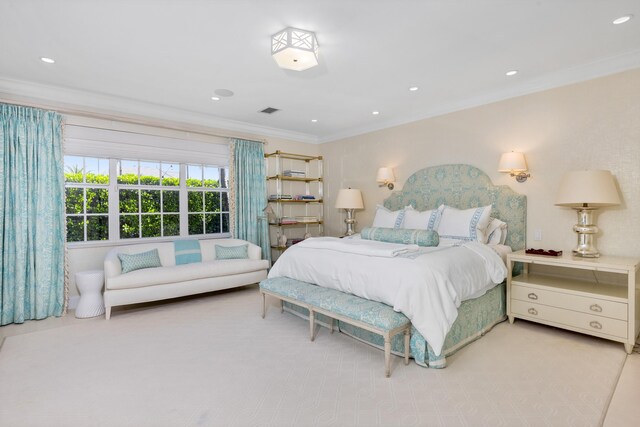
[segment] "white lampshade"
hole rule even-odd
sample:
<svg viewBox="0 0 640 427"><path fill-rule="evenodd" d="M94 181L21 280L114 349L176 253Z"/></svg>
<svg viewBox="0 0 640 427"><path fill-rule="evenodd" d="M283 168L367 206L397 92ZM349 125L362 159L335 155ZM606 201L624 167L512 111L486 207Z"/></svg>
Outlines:
<svg viewBox="0 0 640 427"><path fill-rule="evenodd" d="M584 171L572 171L565 174L560 185L555 204L559 206L575 207L579 207L585 204L591 207L600 207L618 205L620 204L620 198L615 183L614 178L608 170L586 170Z"/></svg>
<svg viewBox="0 0 640 427"><path fill-rule="evenodd" d="M275 34L271 38L272 42L271 47L272 56L279 66L283 68L298 71L302 71L318 65L318 45L316 36L314 32L289 27Z"/></svg>
<svg viewBox="0 0 640 427"><path fill-rule="evenodd" d="M363 209L364 207L361 191L358 189L341 189L338 194L335 206L336 208L347 209Z"/></svg>
<svg viewBox="0 0 640 427"><path fill-rule="evenodd" d="M500 159L498 171L501 172L523 172L528 170L525 158L523 153L519 152L510 152L502 154Z"/></svg>
<svg viewBox="0 0 640 427"><path fill-rule="evenodd" d="M395 182L395 177L392 168L382 167L378 169L377 174L376 181L384 183Z"/></svg>

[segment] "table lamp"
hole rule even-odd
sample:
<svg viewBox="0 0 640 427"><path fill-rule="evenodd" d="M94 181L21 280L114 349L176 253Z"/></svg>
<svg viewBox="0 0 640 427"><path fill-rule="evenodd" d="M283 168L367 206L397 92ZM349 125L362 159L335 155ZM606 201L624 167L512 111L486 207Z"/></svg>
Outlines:
<svg viewBox="0 0 640 427"><path fill-rule="evenodd" d="M595 235L599 230L593 219L593 211L601 207L620 205L620 200L613 176L606 170L587 170L583 171L573 171L566 173L560 185L555 205L569 207L577 210L578 224L574 225L573 230L577 233L578 245L573 251L573 255L590 258L595 258L600 256L595 243Z"/></svg>
<svg viewBox="0 0 640 427"><path fill-rule="evenodd" d="M347 229L345 235L348 236L353 235L355 232L353 228L356 222L354 214L354 209L363 209L364 207L361 191L357 189L350 189L341 189L338 194L335 207L341 209L345 209L346 213L346 217L345 221Z"/></svg>

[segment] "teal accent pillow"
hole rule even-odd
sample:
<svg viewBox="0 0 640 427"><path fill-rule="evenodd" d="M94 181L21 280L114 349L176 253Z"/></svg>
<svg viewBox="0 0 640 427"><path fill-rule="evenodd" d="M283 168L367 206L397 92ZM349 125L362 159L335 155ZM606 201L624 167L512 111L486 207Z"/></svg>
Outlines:
<svg viewBox="0 0 640 427"><path fill-rule="evenodd" d="M192 263L198 263L202 261L201 250L199 241L194 239L183 240L178 240L174 241L175 261L176 265L180 265Z"/></svg>
<svg viewBox="0 0 640 427"><path fill-rule="evenodd" d="M439 236L437 232L433 230L415 229L399 229L389 228L372 227L361 230L361 238L363 239L379 241L391 243L414 244L425 247L430 246L438 246L439 242Z"/></svg>
<svg viewBox="0 0 640 427"><path fill-rule="evenodd" d="M149 251L135 254L118 253L118 257L121 262L122 274L141 269L158 267L162 267L157 248Z"/></svg>
<svg viewBox="0 0 640 427"><path fill-rule="evenodd" d="M229 246L215 245L215 249L216 259L248 259L248 244L244 244L237 246Z"/></svg>

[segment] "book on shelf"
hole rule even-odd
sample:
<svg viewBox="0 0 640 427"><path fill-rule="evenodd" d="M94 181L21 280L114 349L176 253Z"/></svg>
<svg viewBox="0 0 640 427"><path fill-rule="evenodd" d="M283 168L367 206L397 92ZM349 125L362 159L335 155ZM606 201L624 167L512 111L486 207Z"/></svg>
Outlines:
<svg viewBox="0 0 640 427"><path fill-rule="evenodd" d="M318 222L318 217L316 216L296 216L295 219L297 222L304 223L309 223Z"/></svg>
<svg viewBox="0 0 640 427"><path fill-rule="evenodd" d="M283 176L290 177L297 177L302 178L306 177L306 172L298 170L284 170L283 172Z"/></svg>
<svg viewBox="0 0 640 427"><path fill-rule="evenodd" d="M292 200L293 198L293 196L292 195L284 194L272 194L269 196L269 200Z"/></svg>
<svg viewBox="0 0 640 427"><path fill-rule="evenodd" d="M316 199L315 196L311 195L295 195L294 197L293 195L293 200L314 200Z"/></svg>
<svg viewBox="0 0 640 427"><path fill-rule="evenodd" d="M281 217L279 221L280 224L295 224L298 222L295 217L288 217L284 216L286 217Z"/></svg>

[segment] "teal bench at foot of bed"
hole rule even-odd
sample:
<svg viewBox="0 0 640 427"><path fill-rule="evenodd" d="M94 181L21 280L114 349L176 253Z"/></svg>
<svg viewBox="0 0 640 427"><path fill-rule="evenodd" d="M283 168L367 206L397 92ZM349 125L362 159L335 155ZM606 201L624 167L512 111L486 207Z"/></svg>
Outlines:
<svg viewBox="0 0 640 427"><path fill-rule="evenodd" d="M315 314L319 313L331 318L331 333L334 329L334 320L338 320L381 335L384 339L385 365L385 373L388 378L390 373L391 338L399 333L404 333L404 363L408 365L410 333L411 322L404 314L396 312L389 306L382 303L364 299L353 295L284 277L262 280L259 285L263 301L262 317L264 318L266 313L266 295L270 295L282 301L286 301L304 307L309 311L310 331L310 339L314 342L315 334Z"/></svg>

